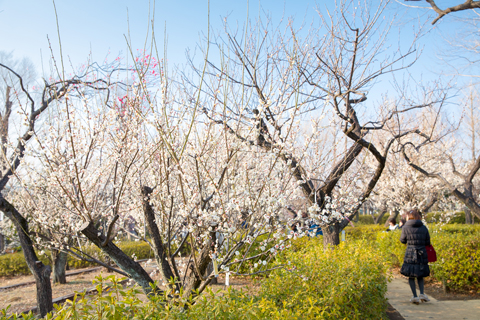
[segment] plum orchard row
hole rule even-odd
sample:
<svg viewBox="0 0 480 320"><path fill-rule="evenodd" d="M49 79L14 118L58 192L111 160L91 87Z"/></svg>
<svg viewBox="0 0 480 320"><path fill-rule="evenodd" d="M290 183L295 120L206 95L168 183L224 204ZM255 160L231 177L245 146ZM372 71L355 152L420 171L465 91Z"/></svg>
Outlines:
<svg viewBox="0 0 480 320"><path fill-rule="evenodd" d="M0 209L8 218L6 229L20 240L26 262L36 281L38 308L42 317L53 309L50 280L51 267L40 262L35 249L51 251L54 281L63 282L67 254L103 265L136 282L146 294L167 297L135 259L116 245L115 238L129 236L148 242L153 252L161 278L172 292L181 292L183 299L195 298L207 288L217 272L238 275L267 273L272 270L270 262L291 245L291 240L304 235L310 222L322 226L324 247L338 245L340 234L367 199L393 209L415 205L427 208L433 203L463 203L480 218L480 208L475 201L473 179L480 167L480 157L472 164L447 152L457 144L443 140L453 128L440 112L448 93L437 86L423 87L423 95L406 97L406 92L376 97L371 87L415 62L414 46L394 51L384 42L394 22L384 18L387 1L373 7L339 2L333 12L318 15L319 26L304 32L289 24L285 32L260 23L247 25L244 32L236 33L226 27L222 36L208 33L202 48L202 62L197 65L191 58L185 72L168 68L165 60L146 51L131 57L132 65L117 59L112 63L84 65L67 78L54 59L52 64L58 72L38 86L28 86L23 76L5 64L0 66L15 81L7 83L5 107L0 123L2 177L0 181ZM117 266L112 267L86 251L93 244ZM175 258L188 246L187 265L178 266ZM464 170L450 170L457 163ZM244 267L254 261L253 269ZM18 129L14 135L8 126Z"/></svg>

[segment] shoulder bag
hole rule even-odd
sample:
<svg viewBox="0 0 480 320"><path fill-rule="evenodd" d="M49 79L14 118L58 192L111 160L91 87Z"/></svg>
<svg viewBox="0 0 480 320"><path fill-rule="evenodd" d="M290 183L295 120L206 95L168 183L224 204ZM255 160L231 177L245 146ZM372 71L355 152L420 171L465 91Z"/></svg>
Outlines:
<svg viewBox="0 0 480 320"><path fill-rule="evenodd" d="M437 260L436 252L433 246L431 245L427 245L429 246L426 246L427 255L428 259L428 262L436 262Z"/></svg>

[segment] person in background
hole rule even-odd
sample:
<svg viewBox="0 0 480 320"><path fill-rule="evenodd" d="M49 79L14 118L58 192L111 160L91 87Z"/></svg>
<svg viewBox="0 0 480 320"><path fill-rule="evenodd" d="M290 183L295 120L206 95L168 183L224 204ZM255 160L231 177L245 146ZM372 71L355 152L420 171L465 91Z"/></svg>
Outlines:
<svg viewBox="0 0 480 320"><path fill-rule="evenodd" d="M308 236L316 236L323 235L323 232L319 225L316 224L314 220L311 220L308 225Z"/></svg>
<svg viewBox="0 0 480 320"><path fill-rule="evenodd" d="M399 222L398 227L399 229L403 229L402 228L405 224L406 223L406 219L404 215L403 214Z"/></svg>
<svg viewBox="0 0 480 320"><path fill-rule="evenodd" d="M385 231L394 231L394 230L398 229L398 224L397 226L396 220L395 218L391 218L388 220L389 226L389 228Z"/></svg>
<svg viewBox="0 0 480 320"><path fill-rule="evenodd" d="M424 293L424 277L430 276L426 246L430 244L430 238L428 230L424 224L422 223L420 213L415 209L407 212L407 220L402 229L400 240L403 243L407 245L403 264L400 271L401 274L409 278L409 282L413 295L409 302L416 304L430 301L428 297ZM417 296L415 284L415 277L417 280L420 292L420 296Z"/></svg>

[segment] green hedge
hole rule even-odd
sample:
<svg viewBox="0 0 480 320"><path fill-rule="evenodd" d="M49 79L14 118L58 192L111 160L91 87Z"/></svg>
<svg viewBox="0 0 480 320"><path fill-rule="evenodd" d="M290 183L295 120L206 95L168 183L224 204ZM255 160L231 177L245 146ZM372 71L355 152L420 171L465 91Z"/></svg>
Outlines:
<svg viewBox="0 0 480 320"><path fill-rule="evenodd" d="M345 228L346 235L345 236L346 240L353 240L364 239L368 240L373 241L377 238L377 233L381 231L385 231L387 228L382 225L384 224L380 225L361 225L353 227L349 226Z"/></svg>
<svg viewBox="0 0 480 320"><path fill-rule="evenodd" d="M444 221L445 219L443 217L445 213L443 212L430 212L426 214L424 218L427 223L441 223L439 222L450 224L465 224L465 213L462 211L458 212L455 212L454 216L451 217L448 222ZM370 215L359 215L358 222L354 222L355 225L373 225L374 223L373 217ZM379 225L383 226L386 222L390 215L387 213L382 218ZM476 216L474 219L475 223L479 223L480 221ZM399 219L397 216L397 223Z"/></svg>
<svg viewBox="0 0 480 320"><path fill-rule="evenodd" d="M230 289L220 294L208 290L193 304L188 300L176 300L166 305L162 303L163 296L154 297L147 301L141 300L138 287L123 289L112 275L105 279L97 278L97 287L101 289L106 281L114 282L108 292L100 292L94 299L80 295L73 301L58 307L56 314L47 318L56 320L77 319L186 319L192 320L223 319L380 319L387 319L385 294L387 289L386 266L378 257L379 253L367 244L365 240L344 242L333 250L323 250L322 237L318 238L303 238L294 242L294 250L286 252L278 258L278 262L285 264L288 269L278 269L261 282L261 287L256 294Z"/></svg>
<svg viewBox="0 0 480 320"><path fill-rule="evenodd" d="M448 234L444 233L434 237L434 246L438 253L438 262L431 264L431 269L434 277L444 282L447 288L458 289L476 289L480 288L480 238L476 235L472 235L466 236L460 233Z"/></svg>
<svg viewBox="0 0 480 320"><path fill-rule="evenodd" d="M427 223L437 223L458 224L465 224L465 214L466 213L464 211L456 212L454 214L447 223L444 218L445 213L441 212L430 212L426 214L424 218ZM474 221L475 223L479 223L479 219L478 218L474 216Z"/></svg>
<svg viewBox="0 0 480 320"><path fill-rule="evenodd" d="M354 225L374 225L374 220L372 216L370 215L359 215L358 220L356 223L354 220ZM382 218L380 221L379 225L383 226L386 222L389 216L389 215L387 212Z"/></svg>
<svg viewBox="0 0 480 320"><path fill-rule="evenodd" d="M437 280L442 281L447 288L457 290L480 290L480 226L470 225L429 225L429 229L431 237L431 241L437 253L437 262L430 264L431 276ZM377 247L383 254L390 264L394 266L402 266L406 246L400 243L399 239L400 235L399 231L394 232L380 232L377 236Z"/></svg>
<svg viewBox="0 0 480 320"><path fill-rule="evenodd" d="M148 243L140 241L123 241L116 244L124 253L130 257L132 257L135 252L136 259L145 259L154 257L153 251ZM101 252L99 248L93 245L90 245L81 249L85 252L90 255L103 262L107 262L108 258ZM95 263L91 263L77 258L69 255L68 262L70 267L75 269L79 268L83 268L91 266L96 265Z"/></svg>
<svg viewBox="0 0 480 320"><path fill-rule="evenodd" d="M371 244L376 245L382 254L382 255L391 266L398 267L402 265L405 252L406 246L400 242L400 238L401 230L396 230L392 232L381 232L377 233L376 241Z"/></svg>
<svg viewBox="0 0 480 320"><path fill-rule="evenodd" d="M429 224L429 229L431 229L430 233L439 233L456 234L471 235L475 235L480 236L480 225L476 225L456 224L451 224L439 225Z"/></svg>
<svg viewBox="0 0 480 320"><path fill-rule="evenodd" d="M30 272L24 258L23 252L17 252L19 253L7 254L0 256L0 276L4 276L8 277L18 275L28 275ZM131 241L117 243L118 247L129 256L131 256L135 253L137 259L145 259L155 257L148 243ZM69 255L68 262L69 267L74 269L95 266L98 264L88 262ZM107 259L96 246L91 245L83 247L83 251L92 256L106 263ZM46 255L39 255L37 252L37 255L44 264L51 264Z"/></svg>
<svg viewBox="0 0 480 320"><path fill-rule="evenodd" d="M8 277L18 275L22 275L29 274L30 272L25 261L23 253L15 252L17 253L7 254L0 256L0 276L4 277Z"/></svg>
<svg viewBox="0 0 480 320"><path fill-rule="evenodd" d="M384 296L387 289L387 283L385 275L385 266L381 261L379 252L368 245L366 240L342 242L335 250L323 250L323 239L320 237L315 239L300 239L296 246L302 248L294 252L290 252L280 258L280 262L291 263L296 266L295 272L280 270L275 272L264 281L258 299L270 301L276 305L276 311L271 314L272 318L281 319L381 319L385 314L386 301ZM303 281L299 276L304 277Z"/></svg>

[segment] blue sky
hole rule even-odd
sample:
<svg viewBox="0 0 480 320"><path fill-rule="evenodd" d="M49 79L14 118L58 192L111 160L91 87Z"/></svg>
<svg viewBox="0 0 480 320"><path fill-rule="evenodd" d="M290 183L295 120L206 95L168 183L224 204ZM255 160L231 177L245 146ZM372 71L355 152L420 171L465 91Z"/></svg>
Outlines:
<svg viewBox="0 0 480 320"><path fill-rule="evenodd" d="M83 0L79 1L57 0L55 4L57 9L64 57L69 57L75 67L85 62L91 52L93 61L102 62L108 54L111 61L120 53L126 56L128 50L124 36L130 32L133 49L142 49L148 30L148 23L152 16L153 1L113 0ZM15 56L19 58L26 56L32 60L42 75L41 61L48 75L48 62L51 56L47 35L50 39L55 57L59 59L59 45L54 7L52 0L0 0L0 50L13 51ZM155 5L156 42L163 43L165 26L168 37L168 56L170 64L181 64L185 62L185 52L187 48L194 49L202 34L207 32L208 0L184 0L174 1L156 0ZM423 49L423 53L419 61L411 71L418 77L430 80L438 77L443 68L438 68L437 54L446 51L447 44L441 35L456 29L459 23L453 16L447 16L433 28L429 23L434 15L431 10L407 8L392 0L385 14L387 19L391 19L396 12L399 30L392 32L392 46L409 44L418 25L424 22L426 34L418 41L418 47ZM245 23L248 13L249 19L255 19L261 11L271 14L274 24L278 23L282 17L294 17L297 22L305 21L310 22L315 15L315 8L333 7L336 1L286 0L239 1L235 0L210 0L210 18L212 30L222 30L222 18L227 16L231 24L238 23L240 27ZM411 4L425 6L424 2L407 2ZM454 0L444 0L439 3L454 3Z"/></svg>
<svg viewBox="0 0 480 320"><path fill-rule="evenodd" d="M70 56L74 64L84 62L91 51L95 61L103 60L109 51L113 58L120 52L126 53L127 48L124 36L130 31L133 46L137 49L142 48L148 31L148 23L153 11L153 2L145 1L113 0L87 0L77 1L57 0L55 4L57 9L63 50L64 54ZM41 52L45 63L51 55L47 39L49 37L56 55L58 55L58 40L54 7L52 1L44 0L0 0L0 50L10 51L14 49L14 54L19 57L28 56L37 66L41 64ZM168 34L168 50L170 59L178 63L182 62L186 48L194 48L201 34L206 32L208 23L208 2L201 0L185 0L181 1L155 1L155 18L157 41L162 43L165 26ZM243 24L247 17L247 1L212 0L210 4L212 29L222 28L221 18L229 15L229 19ZM262 1L262 7L279 19L285 10L287 16L296 16L302 20L308 10L313 10L315 3L311 1L289 1L285 3L278 1ZM250 16L258 16L259 4L252 1L249 6Z"/></svg>
<svg viewBox="0 0 480 320"><path fill-rule="evenodd" d="M68 55L76 62L85 61L91 50L96 60L103 58L110 51L113 55L126 51L126 43L124 37L128 32L127 9L130 28L130 34L135 47L141 48L148 30L149 13L153 8L153 1L113 0L85 0L79 1L57 0L55 3L57 10L64 54ZM47 34L57 55L58 53L58 40L53 0L0 0L0 50L14 51L15 55L29 57L36 65L40 65L40 49L45 62L50 57ZM207 0L192 0L166 1L156 0L155 5L155 19L157 36L162 42L165 25L167 29L170 56L181 59L186 48L193 48L199 40L199 34L207 31L208 4ZM309 20L315 15L315 6L332 6L334 1L312 1L306 0L287 1L264 0L260 2L261 10L271 14L274 20L279 21L282 16L295 17L296 21ZM247 1L221 0L210 0L210 12L212 29L221 29L223 17L228 16L230 21L237 21L241 26L247 18ZM259 1L249 1L248 6L250 18L255 18L259 12Z"/></svg>

